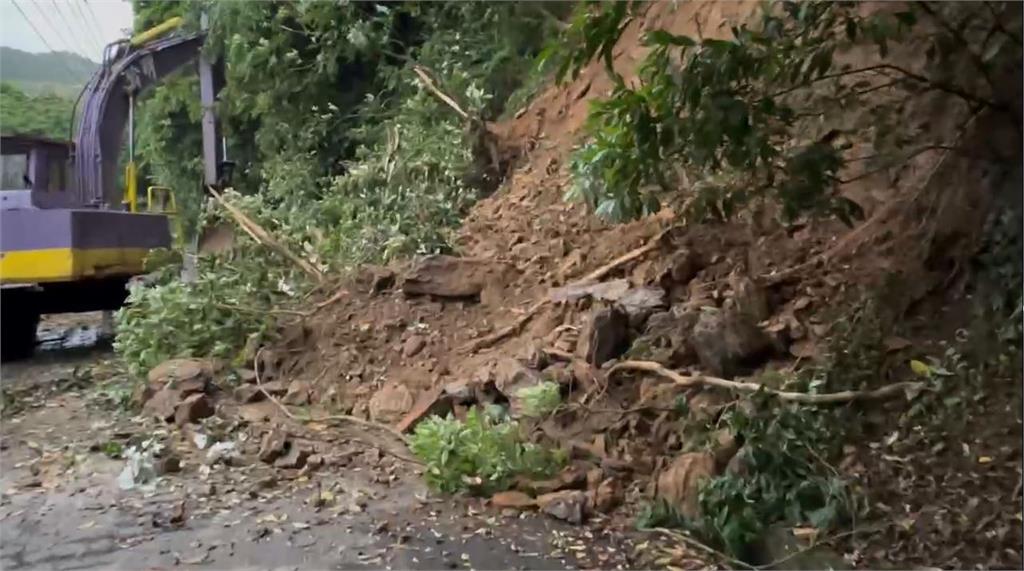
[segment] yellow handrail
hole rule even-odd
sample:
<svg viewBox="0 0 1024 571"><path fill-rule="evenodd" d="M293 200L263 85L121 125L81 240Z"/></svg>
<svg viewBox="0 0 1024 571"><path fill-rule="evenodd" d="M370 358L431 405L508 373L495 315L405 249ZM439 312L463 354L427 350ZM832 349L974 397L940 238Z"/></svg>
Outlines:
<svg viewBox="0 0 1024 571"><path fill-rule="evenodd" d="M147 212L161 212L168 215L173 215L177 214L176 202L174 193L169 187L163 186L149 186L147 189ZM166 209L154 210L153 207L154 192L165 192L169 203L170 208Z"/></svg>

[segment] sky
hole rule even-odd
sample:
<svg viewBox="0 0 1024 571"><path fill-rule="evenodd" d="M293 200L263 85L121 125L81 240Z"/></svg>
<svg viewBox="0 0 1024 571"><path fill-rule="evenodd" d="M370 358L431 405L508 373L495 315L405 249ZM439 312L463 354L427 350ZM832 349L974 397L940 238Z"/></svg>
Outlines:
<svg viewBox="0 0 1024 571"><path fill-rule="evenodd" d="M132 6L129 0L0 0L0 45L11 47L34 53L53 51L68 51L77 53L96 62L101 61L103 45L127 36L132 26Z"/></svg>

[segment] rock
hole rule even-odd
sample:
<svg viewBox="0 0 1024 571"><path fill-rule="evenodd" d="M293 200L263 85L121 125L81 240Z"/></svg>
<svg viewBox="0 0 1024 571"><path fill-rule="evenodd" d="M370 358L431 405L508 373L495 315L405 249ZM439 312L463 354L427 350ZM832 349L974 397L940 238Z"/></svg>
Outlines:
<svg viewBox="0 0 1024 571"><path fill-rule="evenodd" d="M212 378L214 368L211 362L199 359L172 359L161 363L149 371L147 378L149 382L165 385L173 383L182 383L186 381L199 381L203 384ZM182 388L179 384L176 388Z"/></svg>
<svg viewBox="0 0 1024 571"><path fill-rule="evenodd" d="M401 384L394 382L388 382L370 398L369 405L369 412L371 420L381 423L390 424L403 417L414 405L414 399L408 388Z"/></svg>
<svg viewBox="0 0 1024 571"><path fill-rule="evenodd" d="M629 320L627 314L618 307L594 310L582 331L577 348L577 353L587 362L598 367L624 353L628 347L628 332Z"/></svg>
<svg viewBox="0 0 1024 571"><path fill-rule="evenodd" d="M442 416L451 412L453 399L444 393L444 388L439 386L421 394L412 407L400 421L395 426L396 430L402 433L412 431L420 421L429 416Z"/></svg>
<svg viewBox="0 0 1024 571"><path fill-rule="evenodd" d="M243 383L256 383L256 374L254 370L246 368L239 368L235 369L235 373L239 381Z"/></svg>
<svg viewBox="0 0 1024 571"><path fill-rule="evenodd" d="M213 444L208 450L204 462L207 466L212 466L216 464L221 463L228 465L234 465L238 463L240 459L235 442L229 441L223 441Z"/></svg>
<svg viewBox="0 0 1024 571"><path fill-rule="evenodd" d="M580 524L584 522L589 514L590 508L588 496L586 492L575 490L564 490L539 496L535 501L541 511L556 518L575 524Z"/></svg>
<svg viewBox="0 0 1024 571"><path fill-rule="evenodd" d="M172 454L168 454L156 460L154 466L155 471L158 475L162 475L170 473L175 473L181 471L181 463L180 458Z"/></svg>
<svg viewBox="0 0 1024 571"><path fill-rule="evenodd" d="M491 497L491 505L497 508L514 508L518 509L535 507L537 502L527 494L519 491L510 490L497 493Z"/></svg>
<svg viewBox="0 0 1024 571"><path fill-rule="evenodd" d="M144 407L146 403L162 389L161 385L157 383L143 382L145 383L139 383L134 389L131 398L131 406L136 409Z"/></svg>
<svg viewBox="0 0 1024 571"><path fill-rule="evenodd" d="M749 318L735 310L722 310L706 308L701 312L691 336L693 348L704 370L715 376L730 378L746 368L758 365L769 355L772 345L771 339Z"/></svg>
<svg viewBox="0 0 1024 571"><path fill-rule="evenodd" d="M280 457L285 453L287 446L287 433L280 430L274 429L264 434L257 457L262 461L270 464Z"/></svg>
<svg viewBox="0 0 1024 571"><path fill-rule="evenodd" d="M670 281L680 284L686 284L698 273L703 266L703 262L700 256L695 252L688 248L681 248L674 253L669 260L669 264L662 278L662 283L665 284Z"/></svg>
<svg viewBox="0 0 1024 571"><path fill-rule="evenodd" d="M618 279L610 281L594 283L590 282L575 282L559 288L553 288L548 295L551 301L557 302L574 301L588 297L605 301L617 301L630 290L629 282L625 279Z"/></svg>
<svg viewBox="0 0 1024 571"><path fill-rule="evenodd" d="M508 281L513 268L507 264L486 260L454 257L445 255L434 255L422 259L406 276L402 284L402 291L408 295L432 295L442 297L477 297L486 286L496 283L503 283Z"/></svg>
<svg viewBox="0 0 1024 571"><path fill-rule="evenodd" d="M536 385L542 381L540 373L528 367L519 360L512 358L503 358L495 362L493 369L495 387L508 398L512 399L518 390Z"/></svg>
<svg viewBox="0 0 1024 571"><path fill-rule="evenodd" d="M672 369L694 361L696 356L693 350L691 340L692 331L699 317L699 312L691 310L679 313L673 312L656 312L647 319L643 334L636 338L630 347L629 355L634 358L656 361Z"/></svg>
<svg viewBox="0 0 1024 571"><path fill-rule="evenodd" d="M310 385L308 381L296 380L291 382L285 395L281 400L285 404L299 406L308 404L310 400Z"/></svg>
<svg viewBox="0 0 1024 571"><path fill-rule="evenodd" d="M642 327L649 317L654 313L667 307L664 288L656 287L638 287L629 290L619 298L618 304L627 315L630 327L636 329Z"/></svg>
<svg viewBox="0 0 1024 571"><path fill-rule="evenodd" d="M586 478L586 484L587 488L592 490L597 488L601 482L605 479L605 471L598 467L593 467L587 471Z"/></svg>
<svg viewBox="0 0 1024 571"><path fill-rule="evenodd" d="M308 459L312 454L311 448L304 443L293 442L286 454L274 461L274 467L284 469L298 469L304 467Z"/></svg>
<svg viewBox="0 0 1024 571"><path fill-rule="evenodd" d="M752 323L759 323L765 320L770 316L768 303L765 291L750 278L739 274L732 274L729 278L729 283L733 293L733 301L736 311L747 318Z"/></svg>
<svg viewBox="0 0 1024 571"><path fill-rule="evenodd" d="M188 396L177 405L174 416L175 424L182 426L189 423L194 423L204 418L212 416L215 412L214 407L207 396L201 393L197 393Z"/></svg>
<svg viewBox="0 0 1024 571"><path fill-rule="evenodd" d="M416 355L422 350L426 343L425 339L421 336L417 335L413 335L407 339L403 346L402 353L403 357L410 358Z"/></svg>
<svg viewBox="0 0 1024 571"><path fill-rule="evenodd" d="M144 411L162 421L171 421L175 416L176 409L182 397L179 391L169 387L165 387L154 394L144 405Z"/></svg>
<svg viewBox="0 0 1024 571"><path fill-rule="evenodd" d="M521 479L517 481L517 487L535 494L547 494L566 489L583 489L586 484L586 473L578 467L571 465L562 470L556 477L545 480L539 480Z"/></svg>
<svg viewBox="0 0 1024 571"><path fill-rule="evenodd" d="M241 404L245 404L259 401L264 399L265 395L260 390L257 386L249 384L243 384L236 387L233 392L234 399Z"/></svg>
<svg viewBox="0 0 1024 571"><path fill-rule="evenodd" d="M596 488L588 492L590 504L597 512L607 513L611 511L621 503L623 498L623 491L618 479L614 478L606 478L598 484Z"/></svg>
<svg viewBox="0 0 1024 571"><path fill-rule="evenodd" d="M711 454L703 452L689 452L679 456L659 474L656 484L656 496L663 499L678 510L680 514L688 518L693 519L699 516L699 493L701 484L704 480L709 479L716 475L715 457Z"/></svg>

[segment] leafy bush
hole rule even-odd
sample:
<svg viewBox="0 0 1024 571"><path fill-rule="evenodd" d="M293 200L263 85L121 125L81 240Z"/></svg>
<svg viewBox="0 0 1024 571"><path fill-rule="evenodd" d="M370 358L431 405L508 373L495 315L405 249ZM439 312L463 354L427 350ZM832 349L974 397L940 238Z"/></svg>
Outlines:
<svg viewBox="0 0 1024 571"><path fill-rule="evenodd" d="M522 388L516 393L522 404L522 414L527 417L536 418L548 416L561 405L560 387L557 382L545 381L534 386Z"/></svg>
<svg viewBox="0 0 1024 571"><path fill-rule="evenodd" d="M363 262L379 262L405 255L442 252L450 248L450 233L479 195L476 138L459 116L423 89L411 68L415 63L429 68L440 86L474 116L488 118L500 114L509 95L534 77L529 71L554 25L547 6L475 3L396 4L263 2L210 4L210 52L225 56L228 76L218 112L229 141L229 154L238 164L235 181L239 191L226 197L288 247L325 271L341 271ZM170 283L132 293L127 307L119 313L118 351L137 373L165 358L184 355L234 357L246 340L269 330L268 308L309 291L311 285L284 261L237 231L235 254L201 261L199 281L190 285ZM199 105L195 77L184 76L157 87L140 108L139 150L146 172L174 188L189 233L207 222L227 219L198 193L200 177ZM142 3L136 9L138 27L150 26L174 15L184 15L188 26L195 26L202 2Z"/></svg>
<svg viewBox="0 0 1024 571"><path fill-rule="evenodd" d="M410 444L411 451L427 465L425 476L428 485L441 492L450 493L467 490L486 494L508 488L515 476L546 477L552 475L564 460L558 454L523 441L517 425L510 420L502 419L494 411L480 412L476 409L471 409L464 422L451 418L430 417L417 425Z"/></svg>
<svg viewBox="0 0 1024 571"><path fill-rule="evenodd" d="M756 413L749 415L735 408L726 413L725 421L744 441L742 453L747 475L728 474L714 478L705 484L700 493L701 516L692 528L704 539L738 557L745 557L748 546L772 524L782 522L789 526L810 525L822 531L830 529L850 514L850 500L844 482L822 461L836 445L835 421L829 413L804 407L768 406L766 401Z"/></svg>

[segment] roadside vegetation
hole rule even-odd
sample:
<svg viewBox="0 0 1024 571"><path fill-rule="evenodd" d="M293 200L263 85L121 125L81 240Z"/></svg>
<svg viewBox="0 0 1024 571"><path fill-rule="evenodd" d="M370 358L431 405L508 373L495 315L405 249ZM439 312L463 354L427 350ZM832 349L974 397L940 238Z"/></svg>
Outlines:
<svg viewBox="0 0 1024 571"><path fill-rule="evenodd" d="M319 271L344 271L361 262L385 262L401 256L448 251L451 232L479 195L495 188L499 174L488 146L485 122L496 118L539 85L538 53L554 33L560 4L445 3L444 4L211 3L211 48L229 62L221 114L231 159L238 163L234 188L226 198ZM135 291L119 318L118 351L137 372L175 356L213 356L235 360L248 339L268 332L271 319L266 309L300 298L318 283L288 260L266 250L242 234L230 255L202 258L196 283L178 284L171 267L162 286ZM186 234L194 234L202 224L228 218L201 190L198 87L195 77L180 77L155 90L139 112L139 145L143 173L176 191ZM197 22L201 3L137 2L137 27L142 29L179 13ZM417 68L474 120L467 121L428 90Z"/></svg>

